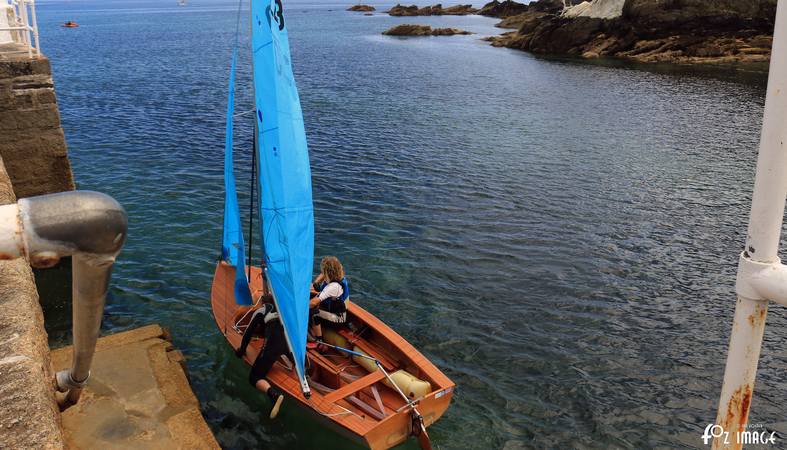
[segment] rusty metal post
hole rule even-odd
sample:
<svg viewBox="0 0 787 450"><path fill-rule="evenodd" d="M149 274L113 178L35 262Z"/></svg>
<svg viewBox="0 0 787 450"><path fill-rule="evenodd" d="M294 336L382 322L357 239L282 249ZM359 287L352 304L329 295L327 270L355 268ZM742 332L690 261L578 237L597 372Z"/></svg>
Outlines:
<svg viewBox="0 0 787 450"><path fill-rule="evenodd" d="M745 430L749 413L765 324L765 319L768 307L767 301L759 301L746 299L738 297L733 323L733 329L730 341L724 379L716 424L721 426L720 436L714 438L712 449L742 449L742 444L737 433Z"/></svg>
<svg viewBox="0 0 787 450"><path fill-rule="evenodd" d="M779 0L777 10L763 123L749 225L745 249L740 255L736 286L737 300L716 423L718 437L714 433L713 449L740 449L743 445L738 433L745 431L751 404L769 301L787 305L787 270L778 257L779 244L787 196L787 149L784 144L787 138L787 53L787 0Z"/></svg>

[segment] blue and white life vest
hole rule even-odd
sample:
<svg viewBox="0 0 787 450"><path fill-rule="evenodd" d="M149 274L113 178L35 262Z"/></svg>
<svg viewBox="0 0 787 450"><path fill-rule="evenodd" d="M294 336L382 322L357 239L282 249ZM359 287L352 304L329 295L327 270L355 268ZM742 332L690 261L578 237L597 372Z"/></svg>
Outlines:
<svg viewBox="0 0 787 450"><path fill-rule="evenodd" d="M342 289L341 295L334 297L330 297L322 301L338 301L345 302L349 297L349 285L345 276L339 283ZM319 286L321 292L329 283L327 282L322 282Z"/></svg>

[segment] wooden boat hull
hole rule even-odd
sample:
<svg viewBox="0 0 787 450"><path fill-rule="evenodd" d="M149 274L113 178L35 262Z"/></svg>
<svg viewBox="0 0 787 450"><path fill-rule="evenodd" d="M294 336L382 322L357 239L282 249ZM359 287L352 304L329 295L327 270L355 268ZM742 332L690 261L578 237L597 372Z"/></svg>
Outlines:
<svg viewBox="0 0 787 450"><path fill-rule="evenodd" d="M308 349L310 383L312 387L311 399L303 396L295 373L285 361L277 362L268 374L268 380L301 406L310 410L332 425L342 434L373 449L386 449L402 443L412 435L412 410L380 372L369 372L344 353L333 350L323 353ZM428 394L414 400L427 427L437 421L447 409L452 398L455 384L410 344L381 321L356 304L348 302L348 322L353 327L337 326L334 334L347 339L349 347L354 347L379 359L390 374L401 369L429 384ZM235 268L223 262L218 262L211 293L213 315L219 328L233 348L238 348L242 338L242 329L250 318L249 308L236 305L234 298ZM262 294L262 274L259 267L251 267L250 285L255 300ZM251 340L244 359L247 364L252 364L264 344L262 337Z"/></svg>

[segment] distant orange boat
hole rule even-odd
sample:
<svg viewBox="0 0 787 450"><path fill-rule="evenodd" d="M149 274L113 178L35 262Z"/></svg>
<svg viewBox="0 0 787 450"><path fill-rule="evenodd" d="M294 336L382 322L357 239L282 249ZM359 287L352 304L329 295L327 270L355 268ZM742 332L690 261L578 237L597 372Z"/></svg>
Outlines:
<svg viewBox="0 0 787 450"><path fill-rule="evenodd" d="M61 26L69 28L75 28L80 26L75 22L71 21L67 21Z"/></svg>

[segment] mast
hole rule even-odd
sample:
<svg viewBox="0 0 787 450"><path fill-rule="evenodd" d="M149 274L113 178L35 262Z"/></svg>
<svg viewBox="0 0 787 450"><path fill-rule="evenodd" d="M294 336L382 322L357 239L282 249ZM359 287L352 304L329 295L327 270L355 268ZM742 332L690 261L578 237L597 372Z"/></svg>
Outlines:
<svg viewBox="0 0 787 450"><path fill-rule="evenodd" d="M745 440L743 433L747 425L765 325L769 300L787 306L787 266L781 264L778 254L787 194L787 129L784 125L787 119L787 0L778 0L767 91L748 233L744 251L740 254L736 285L737 300L716 424L706 427L704 439L714 438L713 449L741 449Z"/></svg>
<svg viewBox="0 0 787 450"><path fill-rule="evenodd" d="M259 244L261 252L260 265L261 263L262 289L263 295L267 295L271 294L271 290L267 280L267 274L265 270L266 262L265 254L264 235ZM259 173L260 169L259 160L259 144L258 137L259 133L257 119L254 123L253 150L253 155L252 160L254 173ZM258 199L258 211L262 212L262 200L260 195ZM253 188L256 192L258 186L254 176L252 179ZM259 224L260 230L264 229L262 223ZM250 214L253 218L253 207ZM252 91L254 88L252 85Z"/></svg>

